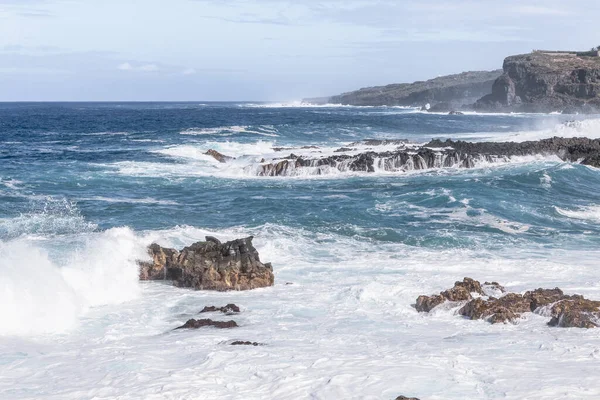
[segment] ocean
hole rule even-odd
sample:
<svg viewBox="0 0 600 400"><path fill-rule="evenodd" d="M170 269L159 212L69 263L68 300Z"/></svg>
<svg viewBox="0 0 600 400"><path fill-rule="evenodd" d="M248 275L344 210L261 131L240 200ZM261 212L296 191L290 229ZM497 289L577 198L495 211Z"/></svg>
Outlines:
<svg viewBox="0 0 600 400"><path fill-rule="evenodd" d="M545 317L528 313L515 324L489 324L456 316L456 308L439 307L429 314L418 313L413 306L418 295L438 293L464 277L499 282L513 292L556 287L600 301L600 170L550 157L521 157L498 163L480 163L474 169L438 168L421 171L354 172L341 170L276 177L257 176L256 167L265 158L291 153L318 156L366 139L405 139L416 144L446 138L474 141L526 141L556 136L600 138L600 117L529 114L430 114L409 108L253 103L0 103L0 399L393 399L402 394L428 399L600 399L600 329L549 328ZM228 240L252 235L262 261L274 264L274 287L242 292L209 292L176 288L164 282L139 282L137 260L148 259L145 247L154 242L177 249L203 239L207 234ZM222 306L229 302L242 307L236 330L172 331L208 305ZM223 164L204 154L210 148L236 159ZM229 346L232 340L252 340L265 346Z"/></svg>

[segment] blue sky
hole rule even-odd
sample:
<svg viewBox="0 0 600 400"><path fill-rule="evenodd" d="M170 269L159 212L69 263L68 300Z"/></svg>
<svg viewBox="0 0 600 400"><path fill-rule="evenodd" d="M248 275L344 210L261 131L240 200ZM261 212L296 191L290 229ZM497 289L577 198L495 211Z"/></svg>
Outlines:
<svg viewBox="0 0 600 400"><path fill-rule="evenodd" d="M382 0L80 0L0 0L0 101L43 100L71 101L92 100L289 100L334 94L366 86L419 80L462 71L500 68L505 56L537 49L587 49L600 43L598 24L600 4L597 0L444 0L422 1Z"/></svg>

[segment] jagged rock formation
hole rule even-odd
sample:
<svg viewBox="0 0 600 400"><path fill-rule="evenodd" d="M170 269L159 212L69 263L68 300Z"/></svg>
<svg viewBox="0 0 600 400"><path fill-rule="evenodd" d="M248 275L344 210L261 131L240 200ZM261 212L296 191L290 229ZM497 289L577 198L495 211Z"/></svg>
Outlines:
<svg viewBox="0 0 600 400"><path fill-rule="evenodd" d="M385 86L364 88L359 90L342 94L328 99L327 103L361 106L416 106L420 107L428 103L435 105L439 103L444 103L444 108L457 108L465 104L471 104L489 92L495 79L502 74L501 70L494 71L480 71L464 72L460 74L438 77L430 80L411 83L393 84Z"/></svg>
<svg viewBox="0 0 600 400"><path fill-rule="evenodd" d="M441 304L448 302L463 304L457 313L472 320L483 319L491 323L504 323L517 321L523 313L531 312L552 317L547 324L551 326L566 327L591 328L600 327L600 301L589 300L579 295L566 295L559 288L551 289L537 289L524 294L510 293L504 294L504 289L495 282L482 284L470 278L464 278L463 282L456 282L453 288L447 290L437 295L428 296L422 295L417 298L415 307L418 312L429 312Z"/></svg>
<svg viewBox="0 0 600 400"><path fill-rule="evenodd" d="M585 56L574 53L556 53L534 52L530 54L512 56L505 59L503 67L503 75L494 82L491 93L478 100L473 107L477 110L503 112L553 112L558 111L570 113L576 112L589 113L598 112L600 108L600 57Z"/></svg>
<svg viewBox="0 0 600 400"><path fill-rule="evenodd" d="M216 238L207 236L205 242L198 242L179 251L174 249L164 248L156 244L149 245L149 253L152 258L152 262L140 262L140 280L172 280L176 286L192 288L199 290L246 290L270 286L274 284L273 266L269 263L264 264L260 261L258 252L252 245L252 237L222 243Z"/></svg>
<svg viewBox="0 0 600 400"><path fill-rule="evenodd" d="M247 168L247 172L260 176L322 175L327 173L352 171L371 172L380 171L397 172L435 168L472 168L482 163L508 162L513 156L555 156L566 162L576 162L600 168L600 139L574 138L555 138L524 142L485 142L477 143L447 140L446 141L434 140L422 146L411 145L403 141L392 141L370 140L362 143L369 145L397 145L396 150L390 151L368 151L351 154L354 148L342 148L338 154L316 158L291 154L287 157L263 162Z"/></svg>

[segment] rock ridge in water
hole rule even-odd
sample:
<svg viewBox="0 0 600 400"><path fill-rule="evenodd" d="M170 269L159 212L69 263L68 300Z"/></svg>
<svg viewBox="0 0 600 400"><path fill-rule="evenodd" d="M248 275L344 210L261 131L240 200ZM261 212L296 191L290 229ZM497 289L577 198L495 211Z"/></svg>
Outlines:
<svg viewBox="0 0 600 400"><path fill-rule="evenodd" d="M175 328L175 330L184 329L198 329L204 327L213 327L221 329L228 329L238 327L237 323L233 320L229 321L214 321L210 319L202 319L198 320L194 319L190 319L183 325L179 327Z"/></svg>
<svg viewBox="0 0 600 400"><path fill-rule="evenodd" d="M464 278L463 282L456 282L454 287L438 294L429 296L423 295L417 298L415 307L418 312L430 312L436 307L447 302L453 302L462 306L457 313L472 320L483 319L493 324L500 323L516 322L524 313L533 312L541 315L550 316L549 326L586 328L600 327L600 301L589 300L579 295L565 295L561 289L538 289L526 292L525 294L509 293L504 294L504 288L495 282L482 284L470 278Z"/></svg>
<svg viewBox="0 0 600 400"><path fill-rule="evenodd" d="M259 164L247 167L247 172L260 176L320 175L335 172L373 172L377 171L398 172L436 168L472 168L485 163L509 162L511 157L526 156L554 156L566 162L580 162L585 165L600 167L600 139L554 137L537 141L515 142L471 142L447 140L443 141L436 139L422 146L412 145L403 141L365 141L364 145L380 146L385 145L394 145L397 149L381 151L368 150L361 153L343 154L355 149L348 148L338 149L345 151L331 155L319 157L318 155L299 156L292 153L288 157L281 159L265 160ZM354 142L350 146L359 144Z"/></svg>
<svg viewBox="0 0 600 400"><path fill-rule="evenodd" d="M140 280L172 280L176 286L190 288L198 290L215 290L219 291L236 290L247 290L264 287L272 286L274 282L273 268L270 263L261 263L257 250L252 245L253 236L222 243L216 238L207 236L205 242L197 242L179 251L154 244L150 245L148 249L153 262L140 262Z"/></svg>

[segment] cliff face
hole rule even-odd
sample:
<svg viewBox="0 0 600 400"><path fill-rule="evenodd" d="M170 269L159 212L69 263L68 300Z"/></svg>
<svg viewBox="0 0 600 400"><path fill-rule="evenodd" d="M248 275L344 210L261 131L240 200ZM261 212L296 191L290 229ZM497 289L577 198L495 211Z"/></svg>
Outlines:
<svg viewBox="0 0 600 400"><path fill-rule="evenodd" d="M465 104L471 104L481 97L490 92L494 81L502 72L501 70L491 71L464 72L459 74L440 77L426 81L420 81L412 83L394 84L385 86L365 88L329 98L329 103L362 106L422 106L428 103L434 105L442 103L449 107L459 107Z"/></svg>
<svg viewBox="0 0 600 400"><path fill-rule="evenodd" d="M503 67L504 73L493 84L492 93L483 97L475 103L475 108L479 110L506 112L510 111L521 112L598 112L600 108L600 57L578 56L574 54L534 52L530 54L513 56L506 58Z"/></svg>

